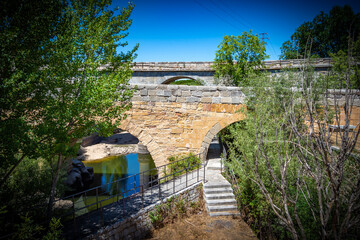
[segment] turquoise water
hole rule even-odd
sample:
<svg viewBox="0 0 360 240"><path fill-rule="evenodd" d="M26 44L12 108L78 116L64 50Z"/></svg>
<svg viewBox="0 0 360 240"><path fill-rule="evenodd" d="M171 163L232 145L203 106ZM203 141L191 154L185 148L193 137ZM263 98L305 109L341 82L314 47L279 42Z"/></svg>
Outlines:
<svg viewBox="0 0 360 240"><path fill-rule="evenodd" d="M127 193L126 195L132 194L134 188L138 193L140 190L139 186L147 183L151 177L151 174L150 172L140 175L135 174L146 171L150 169L155 168L154 162L150 154L137 154L132 154L117 156L112 156L101 159L90 161L84 161L85 166L89 167L93 167L94 171L94 181L90 187L91 188L101 186L101 194L112 195L121 192ZM114 181L118 181L118 183L109 184ZM133 175L137 175L135 177L128 177ZM151 173L156 176L156 172ZM97 194L94 193L90 195Z"/></svg>
<svg viewBox="0 0 360 240"><path fill-rule="evenodd" d="M78 216L97 209L100 203L96 204L97 201L101 201L101 207L112 203L124 197L126 197L140 191L139 185L148 186L150 180L156 178L157 174L156 170L152 171L147 171L147 170L155 168L155 164L150 154L127 154L129 155L113 156L91 161L83 161L84 165L88 167L93 167L94 171L94 181L88 189L101 186L98 191L92 190L74 199L75 203L76 215ZM140 175L135 174L146 171L148 172ZM137 175L135 177L129 177L129 176Z"/></svg>

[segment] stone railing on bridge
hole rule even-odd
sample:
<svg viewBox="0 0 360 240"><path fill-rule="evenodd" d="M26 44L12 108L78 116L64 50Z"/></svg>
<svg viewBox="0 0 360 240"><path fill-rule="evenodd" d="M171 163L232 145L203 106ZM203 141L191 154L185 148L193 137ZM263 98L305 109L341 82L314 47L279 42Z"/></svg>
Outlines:
<svg viewBox="0 0 360 240"><path fill-rule="evenodd" d="M227 104L243 104L245 95L242 92L240 88L236 87L214 86L196 86L174 85L166 85L144 84L140 84L136 85L132 85L133 88L137 88L138 91L135 92L132 101L149 102L166 102L189 103L189 104L196 103L204 103Z"/></svg>
<svg viewBox="0 0 360 240"><path fill-rule="evenodd" d="M207 71L214 72L213 66L213 62L134 62L132 68L132 70L136 72L149 71L179 71L183 72L190 71ZM279 70L285 68L300 68L304 63L304 59L291 59L287 60L274 60L264 61L265 69L272 70ZM332 62L331 58L320 58L313 60L312 65L316 68L328 68L332 66Z"/></svg>

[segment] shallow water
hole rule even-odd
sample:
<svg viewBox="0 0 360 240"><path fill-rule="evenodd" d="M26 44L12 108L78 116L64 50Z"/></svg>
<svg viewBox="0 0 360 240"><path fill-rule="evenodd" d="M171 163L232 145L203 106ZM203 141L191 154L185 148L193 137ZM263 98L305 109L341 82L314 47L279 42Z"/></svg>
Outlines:
<svg viewBox="0 0 360 240"><path fill-rule="evenodd" d="M104 158L98 160L88 161L83 162L85 166L89 167L93 167L94 171L94 181L90 187L91 188L99 186L102 186L102 190L111 195L115 194L115 190L125 192L135 187L135 186L139 186L147 181L147 179L141 179L144 177L139 175L135 177L126 178L128 177L150 169L155 168L154 162L150 154L140 154L134 153L132 154L117 156L112 156ZM123 178L119 183L109 184L110 182L118 181Z"/></svg>
<svg viewBox="0 0 360 240"><path fill-rule="evenodd" d="M96 209L98 205L91 205L97 202L95 201L103 200L102 206L109 204L123 197L126 197L136 192L140 191L140 185L147 185L152 176L156 176L156 171L149 171L148 170L155 168L155 164L150 154L137 154L133 153L128 155L112 156L96 160L88 161L83 161L84 165L88 167L93 167L94 171L94 181L88 189L100 186L102 187L97 190L90 191L75 200L76 209L83 208L82 210L76 213L77 216ZM138 174L145 171L148 171L140 175Z"/></svg>

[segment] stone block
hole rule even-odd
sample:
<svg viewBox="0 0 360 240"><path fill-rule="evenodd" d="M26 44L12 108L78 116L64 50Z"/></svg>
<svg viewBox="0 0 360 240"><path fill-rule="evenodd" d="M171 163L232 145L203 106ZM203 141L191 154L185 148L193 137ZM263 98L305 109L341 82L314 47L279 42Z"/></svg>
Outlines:
<svg viewBox="0 0 360 240"><path fill-rule="evenodd" d="M175 90L179 88L179 86L177 85L167 85L167 89L170 90Z"/></svg>
<svg viewBox="0 0 360 240"><path fill-rule="evenodd" d="M241 91L231 91L231 97L241 97L243 94Z"/></svg>
<svg viewBox="0 0 360 240"><path fill-rule="evenodd" d="M182 94L182 90L178 89L176 90L172 90L172 95L175 96L181 96Z"/></svg>
<svg viewBox="0 0 360 240"><path fill-rule="evenodd" d="M201 97L203 93L202 91L193 91L192 90L191 95L197 97Z"/></svg>
<svg viewBox="0 0 360 240"><path fill-rule="evenodd" d="M229 91L221 91L220 94L221 97L230 97L231 96L231 92Z"/></svg>
<svg viewBox="0 0 360 240"><path fill-rule="evenodd" d="M183 103L187 102L186 101L186 98L184 97L177 97L176 102Z"/></svg>
<svg viewBox="0 0 360 240"><path fill-rule="evenodd" d="M175 102L177 98L175 97L177 96L170 96L167 100L170 102Z"/></svg>
<svg viewBox="0 0 360 240"><path fill-rule="evenodd" d="M197 97L187 97L186 100L186 102L191 103L199 102L201 100Z"/></svg>
<svg viewBox="0 0 360 240"><path fill-rule="evenodd" d="M164 96L164 90L157 90L156 93L157 96Z"/></svg>
<svg viewBox="0 0 360 240"><path fill-rule="evenodd" d="M164 90L164 94L162 94L166 97L168 97L172 96L171 91L167 90Z"/></svg>
<svg viewBox="0 0 360 240"><path fill-rule="evenodd" d="M148 95L153 96L155 96L157 94L157 90L148 90Z"/></svg>
<svg viewBox="0 0 360 240"><path fill-rule="evenodd" d="M210 97L202 97L200 102L203 103L212 103L212 98Z"/></svg>
<svg viewBox="0 0 360 240"><path fill-rule="evenodd" d="M221 103L230 103L231 105L232 101L232 98L230 97L222 97L221 99Z"/></svg>
<svg viewBox="0 0 360 240"><path fill-rule="evenodd" d="M147 102L151 101L150 100L150 96L143 96L142 99L142 101Z"/></svg>
<svg viewBox="0 0 360 240"><path fill-rule="evenodd" d="M140 94L141 96L145 96L148 95L148 90L146 89L142 89L141 91L140 89Z"/></svg>
<svg viewBox="0 0 360 240"><path fill-rule="evenodd" d="M191 96L191 92L189 91L182 91L181 96L186 97L187 97Z"/></svg>
<svg viewBox="0 0 360 240"><path fill-rule="evenodd" d="M199 88L198 86L188 86L189 90L193 91L197 91Z"/></svg>
<svg viewBox="0 0 360 240"><path fill-rule="evenodd" d="M138 101L142 101L142 97L140 96L133 96L131 99L131 101L135 101L133 102Z"/></svg>
<svg viewBox="0 0 360 240"><path fill-rule="evenodd" d="M239 97L232 97L232 104L238 104L242 103L243 99Z"/></svg>
<svg viewBox="0 0 360 240"><path fill-rule="evenodd" d="M154 102L156 102L158 99L158 97L154 95L150 95L149 100L149 101Z"/></svg>
<svg viewBox="0 0 360 240"><path fill-rule="evenodd" d="M221 97L213 97L212 99L212 103L221 103Z"/></svg>

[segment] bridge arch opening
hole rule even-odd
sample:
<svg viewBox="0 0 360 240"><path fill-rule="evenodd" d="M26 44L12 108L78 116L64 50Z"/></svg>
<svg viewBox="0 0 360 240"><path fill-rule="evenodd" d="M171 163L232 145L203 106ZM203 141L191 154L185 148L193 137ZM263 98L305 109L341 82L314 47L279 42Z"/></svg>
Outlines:
<svg viewBox="0 0 360 240"><path fill-rule="evenodd" d="M200 149L200 153L204 153L203 157L203 161L204 160L211 158L219 158L223 150L223 145L219 136L220 131L224 129L232 124L237 122L241 122L243 120L239 120L237 121L233 121L222 125L219 123L214 124L205 136Z"/></svg>
<svg viewBox="0 0 360 240"><path fill-rule="evenodd" d="M202 80L193 78L192 77L184 76L177 76L168 79L161 84L166 84L183 85L197 85L199 86L204 85Z"/></svg>

